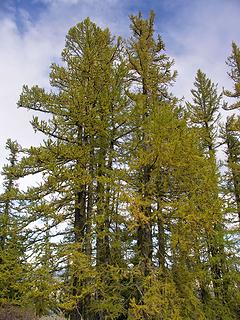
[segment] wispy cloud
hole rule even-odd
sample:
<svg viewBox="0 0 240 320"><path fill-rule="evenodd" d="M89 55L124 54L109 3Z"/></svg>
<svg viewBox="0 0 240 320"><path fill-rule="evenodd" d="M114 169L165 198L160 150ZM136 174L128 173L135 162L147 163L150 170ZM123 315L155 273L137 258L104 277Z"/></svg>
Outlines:
<svg viewBox="0 0 240 320"><path fill-rule="evenodd" d="M225 62L231 51L231 44L233 40L240 44L240 36L238 26L239 22L240 2L231 0L227 1L207 0L197 1L192 0L188 5L182 8L180 13L176 19L175 24L166 26L168 31L167 36L171 54L174 58L176 62L176 67L179 73L178 80L175 87L175 91L179 96L183 95L189 99L190 91L195 75L198 68L202 69L212 80L219 84L220 89L224 86L232 86L227 74L228 69Z"/></svg>
<svg viewBox="0 0 240 320"><path fill-rule="evenodd" d="M108 1L102 5L97 1L72 1L54 0L52 1L46 1L47 6L45 11L43 11L36 22L31 19L31 13L25 9L14 6L14 2L8 3L3 9L0 15L0 41L2 45L0 52L0 68L1 72L0 83L0 108L1 112L0 123L0 165L4 163L6 155L4 151L5 140L10 137L17 140L25 146L38 143L42 137L34 134L29 123L31 115L25 111L17 109L16 106L23 84L33 85L38 84L41 86L48 87L48 79L49 67L52 61L60 58L61 51L64 46L64 38L69 28L85 18L86 16L90 16L95 22L102 26L110 26L116 33L122 25L121 14L118 14L120 20L116 20L117 14L114 1ZM100 7L104 11L99 11Z"/></svg>

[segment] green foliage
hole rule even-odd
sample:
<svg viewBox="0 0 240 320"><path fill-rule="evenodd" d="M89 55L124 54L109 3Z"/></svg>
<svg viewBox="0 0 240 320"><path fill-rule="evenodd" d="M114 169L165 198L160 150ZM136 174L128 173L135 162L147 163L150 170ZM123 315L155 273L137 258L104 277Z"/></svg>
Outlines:
<svg viewBox="0 0 240 320"><path fill-rule="evenodd" d="M10 154L8 159L10 172L7 171L7 167L4 168L4 183L3 181L4 190L0 197L0 274L0 303L5 302L21 304L22 300L22 291L21 287L27 267L24 255L25 250L24 243L26 239L23 230L23 217L21 211L21 204L19 201L20 194L17 186L16 179L13 174L17 163L17 159L20 146L15 142L8 140L5 147L8 149Z"/></svg>
<svg viewBox="0 0 240 320"><path fill-rule="evenodd" d="M200 128L200 134L202 141L203 148L209 152L215 149L215 145L217 133L216 126L220 117L219 109L222 96L218 94L217 90L217 86L200 70L198 69L194 84L195 88L191 90L193 98L193 103L188 102L186 103L187 109L191 123L196 126Z"/></svg>
<svg viewBox="0 0 240 320"><path fill-rule="evenodd" d="M225 109L229 110L236 109L240 107L239 101L238 100L240 96L240 49L234 41L232 44L232 52L230 56L228 58L226 64L230 67L230 71L228 74L231 79L232 79L234 86L234 91L232 92L228 90L224 90L224 94L228 97L236 98L237 102L229 106L227 105L226 104Z"/></svg>

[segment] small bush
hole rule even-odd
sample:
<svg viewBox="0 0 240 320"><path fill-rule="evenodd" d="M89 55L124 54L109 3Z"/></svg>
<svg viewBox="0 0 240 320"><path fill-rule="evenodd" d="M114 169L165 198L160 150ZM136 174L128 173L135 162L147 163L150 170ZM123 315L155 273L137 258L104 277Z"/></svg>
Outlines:
<svg viewBox="0 0 240 320"><path fill-rule="evenodd" d="M34 312L31 310L25 309L18 306L7 304L3 304L5 305L0 305L0 320L37 320L37 319Z"/></svg>
<svg viewBox="0 0 240 320"><path fill-rule="evenodd" d="M39 319L40 320L65 320L67 319L62 316L54 315L52 316L44 316Z"/></svg>

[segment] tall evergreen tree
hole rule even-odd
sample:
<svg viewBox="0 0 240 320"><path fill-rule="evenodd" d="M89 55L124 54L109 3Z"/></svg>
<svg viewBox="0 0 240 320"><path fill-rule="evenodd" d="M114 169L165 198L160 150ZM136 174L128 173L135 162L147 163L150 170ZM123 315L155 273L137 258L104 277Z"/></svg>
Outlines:
<svg viewBox="0 0 240 320"><path fill-rule="evenodd" d="M187 102L187 109L189 113L190 119L192 123L201 129L201 133L200 137L202 141L202 145L205 152L210 156L214 157L216 145L217 129L217 123L219 120L220 116L219 109L222 96L218 94L217 90L217 86L200 70L198 69L194 84L195 88L191 90L193 98L193 103Z"/></svg>
<svg viewBox="0 0 240 320"><path fill-rule="evenodd" d="M133 104L132 119L134 130L132 144L132 156L130 160L134 165L134 188L137 196L135 205L139 211L139 219L135 222L138 224L137 233L137 253L139 262L142 266L142 271L146 276L152 263L153 246L152 241L152 214L151 185L151 174L154 169L154 159L151 154L151 146L149 124L153 115L166 101L170 101L170 96L168 92L168 88L174 79L176 74L170 71L173 63L164 52L164 45L159 35L155 40L154 31L154 13L151 12L149 18L145 20L140 14L137 16L131 16L131 22L132 36L129 42L128 51L130 78L134 89L130 94Z"/></svg>
<svg viewBox="0 0 240 320"><path fill-rule="evenodd" d="M217 86L212 83L210 79L208 79L204 73L198 70L195 83L194 84L196 89L191 90L193 97L193 103L187 103L187 107L192 124L197 126L200 131L200 138L202 142L203 151L209 159L209 179L211 175L215 185L212 189L212 208L209 206L209 219L211 216L212 222L212 231L206 233L207 240L206 244L208 253L208 262L212 275L212 284L214 289L214 293L216 301L219 301L219 306L226 298L228 288L226 278L227 266L226 255L224 251L224 229L223 225L224 219L224 210L223 203L220 198L220 194L219 175L217 166L216 153L217 124L220 116L219 109L220 108L221 96L217 92ZM201 287L203 300L206 293L206 287ZM211 287L211 282L208 285L208 292ZM214 211L214 203L216 203L216 211ZM219 310L219 313L224 312Z"/></svg>
<svg viewBox="0 0 240 320"><path fill-rule="evenodd" d="M111 231L121 219L115 210L119 178L118 159L116 152L119 148L119 141L125 134L123 125L126 121L126 98L122 96L123 92L126 70L121 51L121 40L112 38L108 29L102 30L88 19L70 29L66 39L66 45L62 55L65 66L52 65L50 77L51 84L57 91L48 93L36 86L30 89L25 85L19 102L19 106L45 113L50 115L50 120L40 120L35 116L32 122L32 128L45 134L47 138L40 147L31 148L27 151L28 155L22 159L19 169L20 175L32 174L41 172L44 180L39 187L29 189L26 196L32 199L32 210L39 213L39 217L49 218L49 229L66 224L69 237L67 241L71 246L65 252L69 256L67 273L72 276L68 281L71 289L68 293L72 298L65 307L75 308L70 315L71 319L78 319L82 316L91 317L90 307L99 309L103 299L102 311L96 311L100 318L107 317L105 313L118 312L116 306L104 311L104 292L95 288L101 285L101 274L105 273L108 265L117 263L111 259L111 247L116 249L117 240ZM99 280L93 288L91 277L87 273L96 263ZM99 306L93 307L95 294ZM108 303L119 303L113 300ZM118 243L119 252L121 247Z"/></svg>
<svg viewBox="0 0 240 320"><path fill-rule="evenodd" d="M238 156L238 142L239 140L238 133L240 130L240 119L238 114L235 115L228 118L224 132L224 139L227 145L228 151L227 150L228 160L228 166L231 172L232 180L232 184L234 189L234 193L238 214L239 222L240 220L239 210L240 202L240 194L238 178L239 165ZM226 63L230 67L229 76L233 82L234 87L234 91L224 90L224 95L230 98L235 98L237 101L229 106L228 104L225 104L225 110L234 110L240 108L239 97L240 99L240 49L234 41L232 44L232 53L228 58Z"/></svg>
<svg viewBox="0 0 240 320"><path fill-rule="evenodd" d="M239 100L240 96L240 49L234 41L232 44L232 52L230 56L228 58L226 63L230 68L230 70L228 74L231 79L232 79L234 87L234 91L226 90L224 90L224 94L228 97L237 99L237 101L229 106L227 105L226 104L225 109L229 110L236 109L240 108L240 104Z"/></svg>
<svg viewBox="0 0 240 320"><path fill-rule="evenodd" d="M21 207L19 203L19 192L17 182L17 180L14 175L17 164L17 159L20 147L15 141L8 140L6 144L6 148L9 152L8 165L4 167L3 174L4 179L3 184L4 190L0 197L0 303L21 304L23 303L23 297L24 293L23 286L21 285L25 277L26 267L24 242L23 223L23 216L21 212Z"/></svg>
<svg viewBox="0 0 240 320"><path fill-rule="evenodd" d="M235 128L236 122L237 120L235 116L230 116L227 120L224 133L224 139L226 143L227 147L227 151L226 152L228 160L227 162L230 173L229 179L229 183L231 187L231 189L234 195L234 201L236 205L236 209L238 217L238 221L240 222L240 181L239 170L240 144L238 131L236 131L236 126Z"/></svg>
<svg viewBox="0 0 240 320"><path fill-rule="evenodd" d="M140 275L136 276L138 290L132 298L132 302L129 314L130 319L146 319L151 318L162 319L161 312L166 312L166 317L182 317L184 320L204 313L195 294L190 288L197 285L199 279L191 273L193 266L198 267L201 262L192 259L192 242L197 240L199 235L204 236L203 229L208 225L214 226L210 221L211 217L206 217L214 199L214 208L219 212L219 200L212 194L217 182L215 173L209 178L205 178L209 170L209 162L200 152L196 139L195 131L187 128L186 121L181 115L181 109L176 107L176 100L168 92L168 88L175 76L170 71L172 63L166 55L160 53L164 47L161 40L155 41L153 28L154 16L150 15L150 19L144 20L140 15L132 18L133 37L128 48L130 75L134 88L129 95L133 103L132 120L133 130L130 148L132 157L130 157L129 164L132 180L129 184L129 189L131 197L131 208L132 224L136 231L136 247L134 260L135 268L140 267ZM186 305L172 313L168 311L169 296L165 304L157 306L150 298L152 283L146 279L154 281L155 294L159 300L163 299L161 292L165 285L170 286L177 299L185 298ZM191 213L192 209L199 215L199 219L193 220ZM195 310L189 307L187 299L199 307ZM196 230L192 228L196 222L201 222L202 227ZM199 208L206 201L210 207ZM204 187L206 194L202 196L201 191ZM180 278L185 278L185 284ZM162 271L167 267L163 276ZM196 243L196 250L200 250ZM202 245L201 251L206 248ZM184 155L182 150L187 150ZM208 193L209 200L205 197ZM160 269L155 268L160 265Z"/></svg>

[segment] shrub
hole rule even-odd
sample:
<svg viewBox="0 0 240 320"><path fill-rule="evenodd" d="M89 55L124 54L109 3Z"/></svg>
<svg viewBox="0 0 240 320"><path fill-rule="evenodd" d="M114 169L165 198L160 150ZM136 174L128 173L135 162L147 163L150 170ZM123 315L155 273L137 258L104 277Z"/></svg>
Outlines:
<svg viewBox="0 0 240 320"><path fill-rule="evenodd" d="M32 310L9 304L3 304L5 305L0 305L0 320L37 320L37 319L34 312Z"/></svg>
<svg viewBox="0 0 240 320"><path fill-rule="evenodd" d="M55 315L51 315L53 316L43 316L38 320L65 320L67 319L63 316Z"/></svg>

